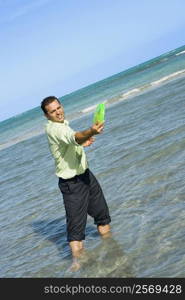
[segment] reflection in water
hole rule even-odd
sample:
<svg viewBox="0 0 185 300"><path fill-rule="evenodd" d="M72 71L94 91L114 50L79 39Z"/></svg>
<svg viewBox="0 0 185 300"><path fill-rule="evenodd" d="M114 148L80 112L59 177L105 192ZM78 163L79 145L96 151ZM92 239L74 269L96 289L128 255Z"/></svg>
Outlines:
<svg viewBox="0 0 185 300"><path fill-rule="evenodd" d="M78 271L72 274L69 269L65 272L64 277L121 277L126 278L131 277L135 277L132 268L132 263L128 256L124 253L121 245L111 236L101 240L100 244L91 250L85 249L80 259L79 258L79 263L81 267Z"/></svg>
<svg viewBox="0 0 185 300"><path fill-rule="evenodd" d="M133 269L133 262L128 255L124 253L122 245L118 243L112 235L106 238L101 238L100 243L96 246L90 250L85 248L79 261L80 266L79 270L74 272L70 269L72 258L69 246L66 240L66 232L65 219L60 218L52 221L46 220L42 220L32 223L32 225L34 232L42 236L43 238L52 242L56 245L60 256L62 258L61 273L61 277L121 277L126 278L131 277L135 277ZM96 239L100 238L94 227L88 226L87 230L90 236Z"/></svg>

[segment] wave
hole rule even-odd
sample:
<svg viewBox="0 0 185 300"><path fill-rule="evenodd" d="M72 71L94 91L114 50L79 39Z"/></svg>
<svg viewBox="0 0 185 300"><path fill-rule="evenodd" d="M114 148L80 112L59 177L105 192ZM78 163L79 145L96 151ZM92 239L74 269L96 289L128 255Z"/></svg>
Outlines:
<svg viewBox="0 0 185 300"><path fill-rule="evenodd" d="M105 103L107 107L108 106L127 99L138 95L145 92L150 89L155 88L155 86L161 85L166 83L171 80L174 79L183 74L185 74L185 69L181 69L183 70L178 71L163 77L158 80L147 83L139 87L135 88L134 88L116 96L111 98L109 98L104 101L99 102L92 106L87 107L83 109L68 116L69 120L73 120L74 119L79 118L92 112L93 112L97 105L97 104L101 103Z"/></svg>
<svg viewBox="0 0 185 300"><path fill-rule="evenodd" d="M168 58L164 58L159 61L161 62L168 61L170 59Z"/></svg>
<svg viewBox="0 0 185 300"><path fill-rule="evenodd" d="M185 69L181 70L177 72L175 72L167 76L165 76L158 80L151 83L152 87L154 85L158 85L164 82L176 77L181 74L185 73Z"/></svg>
<svg viewBox="0 0 185 300"><path fill-rule="evenodd" d="M90 106L83 108L82 110L71 113L70 113L65 117L70 121L80 118L93 112L98 104L101 103L105 103L107 107L117 103L141 94L147 91L160 85L168 83L169 81L177 78L181 75L185 75L185 69L181 70L173 73L163 77L158 80L153 81L145 84L139 87L134 88L116 96L105 100ZM3 143L0 144L0 150L7 148L13 145L26 140L45 133L43 128L38 128L40 129L30 131L30 132L16 138L11 139L7 142Z"/></svg>
<svg viewBox="0 0 185 300"><path fill-rule="evenodd" d="M185 54L185 50L182 51L176 54L176 56L180 55Z"/></svg>
<svg viewBox="0 0 185 300"><path fill-rule="evenodd" d="M38 136L42 134L44 134L44 130L45 129L41 128L40 129L32 131L30 131L30 132L18 137L10 139L8 142L2 143L0 145L0 150L2 150L10 147L11 146L12 146L23 141L25 141L36 136Z"/></svg>
<svg viewBox="0 0 185 300"><path fill-rule="evenodd" d="M183 69L181 70L173 73L167 76L165 76L159 79L160 80L153 81L149 83L145 84L141 86L130 90L122 94L107 100L106 102L107 104L111 104L122 101L127 99L141 94L155 87L156 86L164 84L170 81L170 80L178 78L179 76L183 74L185 75L185 69Z"/></svg>
<svg viewBox="0 0 185 300"><path fill-rule="evenodd" d="M87 113L93 111L94 111L95 107L96 109L97 104L86 108L81 111L81 113Z"/></svg>

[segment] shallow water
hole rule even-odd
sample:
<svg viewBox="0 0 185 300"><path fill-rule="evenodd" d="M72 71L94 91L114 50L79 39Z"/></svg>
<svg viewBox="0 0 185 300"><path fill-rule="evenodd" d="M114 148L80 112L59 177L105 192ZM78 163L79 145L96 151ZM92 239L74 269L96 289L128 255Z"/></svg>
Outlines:
<svg viewBox="0 0 185 300"><path fill-rule="evenodd" d="M62 100L72 128L82 130L90 126L95 104L106 101L106 119L104 133L96 137L96 141L92 146L85 149L91 169L101 184L110 209L112 237L103 241L98 234L92 218L88 216L85 245L86 252L82 260L82 265L78 272L71 272L69 268L71 264L71 254L66 238L65 214L62 197L58 188L58 181L55 175L54 162L49 151L46 137L43 132L44 119L38 107L21 115L0 123L0 163L1 167L0 186L0 277L185 277L184 229L185 225L184 195L185 159L185 118L184 114L185 76L185 63L184 46L158 58L94 84L65 97Z"/></svg>
<svg viewBox="0 0 185 300"><path fill-rule="evenodd" d="M86 149L90 167L100 182L109 205L111 216L112 238L107 241L103 241L98 234L92 218L88 217L85 246L87 252L85 261L79 271L71 273L68 269L71 263L71 256L66 237L65 214L61 195L57 185L57 179L54 174L54 164L48 149L46 137L41 135L24 141L0 151L1 167L2 172L0 189L1 195L0 205L1 227L0 260L0 277L185 277L184 229L185 225L184 197L185 155L184 95L185 91L185 78L178 78L158 88L119 103L107 109L105 130L102 135L96 137L96 142L90 147ZM89 126L91 115L70 122L72 127L78 130Z"/></svg>

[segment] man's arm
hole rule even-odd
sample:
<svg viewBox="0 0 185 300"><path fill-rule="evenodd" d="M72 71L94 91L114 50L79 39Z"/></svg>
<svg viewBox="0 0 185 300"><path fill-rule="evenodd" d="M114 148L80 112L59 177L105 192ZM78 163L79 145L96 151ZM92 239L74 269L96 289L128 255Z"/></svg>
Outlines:
<svg viewBox="0 0 185 300"><path fill-rule="evenodd" d="M104 123L96 123L98 124L94 124L91 128L80 132L76 132L75 135L75 139L77 143L81 145L82 144L85 142L91 137L95 135L99 134L103 131L104 125Z"/></svg>

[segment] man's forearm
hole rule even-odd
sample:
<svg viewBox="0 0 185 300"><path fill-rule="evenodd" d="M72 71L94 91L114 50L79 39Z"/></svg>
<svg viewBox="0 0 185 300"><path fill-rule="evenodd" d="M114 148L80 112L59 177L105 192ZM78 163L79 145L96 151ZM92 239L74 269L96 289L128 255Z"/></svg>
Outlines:
<svg viewBox="0 0 185 300"><path fill-rule="evenodd" d="M92 129L94 128L90 128L88 129L80 132L76 132L75 135L75 139L77 143L81 145L82 144L85 142L91 137L96 134L94 130Z"/></svg>

